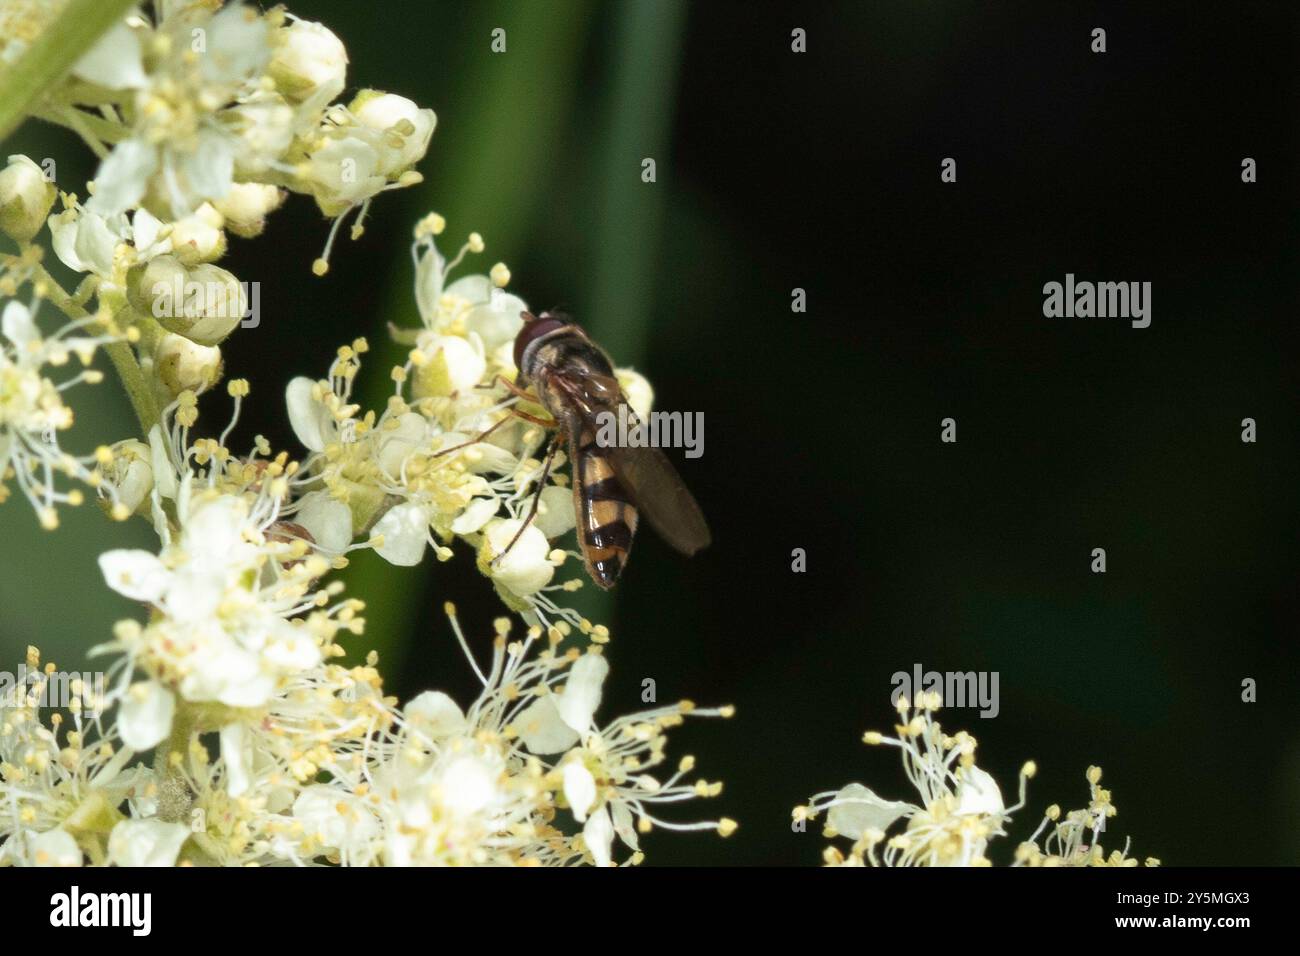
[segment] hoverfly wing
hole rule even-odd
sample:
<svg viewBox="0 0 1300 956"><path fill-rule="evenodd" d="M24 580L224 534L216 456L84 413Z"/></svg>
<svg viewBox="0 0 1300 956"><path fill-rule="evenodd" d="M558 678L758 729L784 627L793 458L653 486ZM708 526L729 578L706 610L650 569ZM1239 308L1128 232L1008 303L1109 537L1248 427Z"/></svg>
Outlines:
<svg viewBox="0 0 1300 956"><path fill-rule="evenodd" d="M689 556L706 547L711 541L711 535L701 509L668 458L656 447L626 447L615 445L599 448L599 456L609 464L631 502L663 539L676 550ZM599 433L601 414L618 415L619 405L625 406L629 427L640 423L614 377L588 372L580 382L566 379L559 380L582 432L589 437ZM575 451L575 467L582 471L576 458L584 443L580 441Z"/></svg>
<svg viewBox="0 0 1300 956"><path fill-rule="evenodd" d="M665 542L684 555L692 555L711 544L711 535L702 511L671 462L657 447L615 447L608 450L614 470L631 495L639 511Z"/></svg>

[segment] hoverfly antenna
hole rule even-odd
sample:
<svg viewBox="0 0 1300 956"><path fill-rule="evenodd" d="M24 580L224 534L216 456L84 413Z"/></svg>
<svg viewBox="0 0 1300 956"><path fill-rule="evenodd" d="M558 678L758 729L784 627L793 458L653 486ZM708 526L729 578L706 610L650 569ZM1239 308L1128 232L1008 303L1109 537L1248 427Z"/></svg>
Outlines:
<svg viewBox="0 0 1300 956"><path fill-rule="evenodd" d="M536 321L537 317L528 310L523 310L520 314L521 319L525 323Z"/></svg>

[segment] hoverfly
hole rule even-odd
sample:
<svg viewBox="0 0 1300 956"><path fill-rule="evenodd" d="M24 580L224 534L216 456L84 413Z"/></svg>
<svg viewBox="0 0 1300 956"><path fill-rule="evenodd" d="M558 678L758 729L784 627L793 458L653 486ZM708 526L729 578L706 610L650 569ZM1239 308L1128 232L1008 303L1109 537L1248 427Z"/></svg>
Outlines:
<svg viewBox="0 0 1300 956"><path fill-rule="evenodd" d="M514 360L519 372L513 391L533 401L534 396L522 390L531 384L541 405L555 420L545 425L557 427L525 527L531 522L558 448L567 439L573 474L572 481L577 534L586 568L593 581L604 590L613 587L624 569L641 514L671 547L689 556L710 544L711 536L701 510L668 458L657 447L606 447L597 442L597 417L603 412L614 413L627 404L608 357L570 317L545 311L539 316L523 312L524 324L514 343ZM629 406L625 414L635 419Z"/></svg>

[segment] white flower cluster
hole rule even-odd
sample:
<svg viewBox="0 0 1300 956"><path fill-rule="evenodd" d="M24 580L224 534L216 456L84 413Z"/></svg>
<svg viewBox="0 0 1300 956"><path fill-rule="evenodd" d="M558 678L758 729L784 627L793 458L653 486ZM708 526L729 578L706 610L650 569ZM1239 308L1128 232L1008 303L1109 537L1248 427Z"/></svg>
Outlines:
<svg viewBox="0 0 1300 956"><path fill-rule="evenodd" d="M1005 826L1025 804L1027 781L1037 773L1032 760L1020 770L1018 803L1007 807L996 780L975 764L976 740L964 730L950 737L933 718L942 705L939 693L922 693L914 704L901 697L897 703L900 719L893 738L871 730L863 738L868 745L897 747L902 755L905 774L920 796L919 803L884 800L862 784L852 783L837 791L819 793L793 811L795 821L808 821L827 811L826 837L843 837L853 841L847 854L833 844L825 850L824 861L831 866L989 866L986 850L991 839L1005 835ZM1105 820L1116 813L1108 791L1100 789L1101 768L1090 767L1087 774L1093 795L1088 809L1069 813L1063 822L1059 806L1049 807L1037 831L1016 849L1013 865L1046 866L1137 866L1137 860L1128 857L1128 845L1107 855L1098 842ZM1041 849L1037 843L1046 830L1048 836ZM1158 865L1159 861L1148 857L1146 865Z"/></svg>
<svg viewBox="0 0 1300 956"><path fill-rule="evenodd" d="M695 762L687 756L664 776L666 731L687 716L730 716L730 709L702 710L685 701L597 725L594 719L608 667L597 647L560 653L558 636L532 627L522 640L509 641L509 620L499 619L492 654L478 698L464 710L443 692L422 693L402 708L382 695L374 660L350 669L322 660L337 651L318 627L286 620L281 627L303 631L256 648L238 625L199 650L212 625L166 614L169 635L185 646L155 659L158 644L131 626L120 626L115 648L156 677L115 687L105 703L78 685L69 730L60 713L41 721L45 676L0 697L0 864L37 865L125 864L560 865L640 862L639 836L654 829L734 831L733 820L678 824L660 817L657 806L720 793L722 784L689 778ZM147 593L180 596L188 568L162 572L140 560L140 579L126 571L129 560L120 555L106 559L107 572L134 594L151 578ZM201 663L227 675L232 667L273 668L282 675L268 694L215 683L192 671L179 680L162 676ZM150 765L134 759L162 734L171 740ZM314 640L315 650L284 654L294 636ZM198 735L218 731L219 753L211 754ZM179 704L201 702L178 728ZM40 658L32 648L27 665L36 672ZM470 652L453 614L457 636Z"/></svg>
<svg viewBox="0 0 1300 956"><path fill-rule="evenodd" d="M722 784L692 778L692 757L667 766L666 732L689 715L730 716L730 708L699 710L687 700L598 724L609 633L556 600L583 580L553 581L571 552L557 543L574 525L572 492L560 471L541 489L545 412L509 385L524 302L509 292L506 266L450 280L462 258L485 247L476 233L449 263L433 243L444 222L430 214L415 229L416 296L422 327L395 333L410 350L385 409L363 413L350 399L366 340L341 347L325 380L295 379L285 389L290 423L308 453L299 462L258 436L249 455L234 455L226 445L250 390L242 378L225 382L235 413L215 438L197 435L199 397L224 379L221 343L238 326L246 305L242 283L218 265L229 234L253 238L288 190L311 195L333 223L319 275L341 224L382 191L416 183L435 115L399 96L367 89L342 106L348 55L336 36L321 25L236 3L167 0L117 23L39 101L39 116L72 128L102 159L85 201L58 191L43 166L16 156L0 174L0 228L19 249L0 255L0 499L16 486L52 528L57 504L77 504L83 493L55 488L56 474L91 486L112 517L148 520L160 538L157 550L108 550L98 560L107 585L146 608L144 620L122 620L91 654L108 658L103 693L73 681L71 700L52 700L55 668L28 649L29 682L0 692L0 864L35 865L559 865L640 861L639 835L653 828L735 830L730 819L683 824L660 817L659 805L718 794ZM442 692L423 693L403 706L384 693L375 655L345 667L343 642L363 631L362 605L330 577L356 548L372 548L392 564L415 565L431 551L445 561L457 539L476 549L480 568L527 630L513 639L509 617L496 620L491 660L481 669L449 605L452 628L483 689L464 709ZM58 436L73 422L63 391L101 373L53 374L74 356L84 365L106 351L141 423L141 433L76 458L61 451ZM56 10L0 0L5 62L58 19ZM70 293L48 274L38 236L48 222L50 252L81 277ZM653 395L643 377L619 372L637 411L647 412ZM65 327L45 336L35 320L43 304L65 314ZM524 522L535 493L540 496L536 520Z"/></svg>
<svg viewBox="0 0 1300 956"><path fill-rule="evenodd" d="M59 490L55 476L67 476L98 488L115 519L125 519L130 511L121 504L114 483L103 481L93 467L109 453L106 448L92 455L76 456L63 450L60 435L74 424L74 412L64 400L64 392L80 383L98 383L103 373L89 367L98 348L122 337L104 330L113 328L112 322L89 316L68 322L50 335L43 334L36 320L48 289L41 280L32 281L35 257L29 254L0 261L0 504L9 496L11 487L17 487L35 511L42 525L50 530L58 526L58 504L78 504L84 499L80 489ZM32 290L28 303L11 297L25 285ZM79 370L60 375L74 356Z"/></svg>

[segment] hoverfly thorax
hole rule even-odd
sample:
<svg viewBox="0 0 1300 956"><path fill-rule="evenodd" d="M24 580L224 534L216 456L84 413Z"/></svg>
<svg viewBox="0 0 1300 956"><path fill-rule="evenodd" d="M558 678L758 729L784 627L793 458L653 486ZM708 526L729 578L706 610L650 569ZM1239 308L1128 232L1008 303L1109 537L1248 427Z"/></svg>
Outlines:
<svg viewBox="0 0 1300 956"><path fill-rule="evenodd" d="M615 376L611 362L579 325L562 315L545 312L539 316L523 313L524 324L517 335L513 352L520 385L532 385L541 404L558 424L557 443L566 437L573 471L572 482L577 532L585 564L592 579L603 588L613 587L625 566L641 513L671 546L689 555L709 544L710 536L701 511L669 461L656 447L613 447L597 442L602 414L633 416Z"/></svg>

